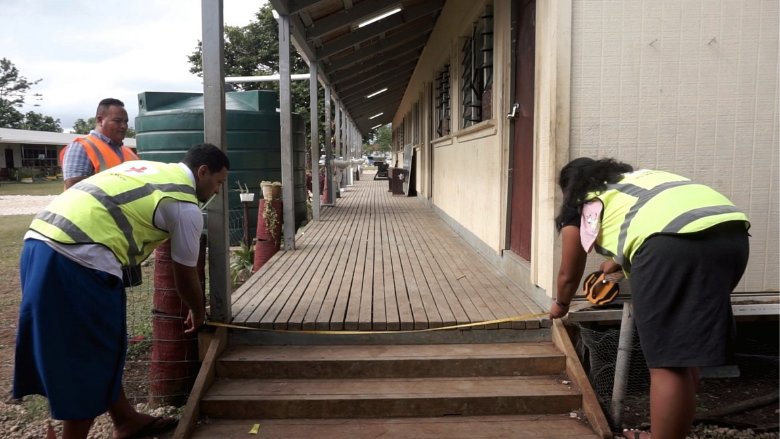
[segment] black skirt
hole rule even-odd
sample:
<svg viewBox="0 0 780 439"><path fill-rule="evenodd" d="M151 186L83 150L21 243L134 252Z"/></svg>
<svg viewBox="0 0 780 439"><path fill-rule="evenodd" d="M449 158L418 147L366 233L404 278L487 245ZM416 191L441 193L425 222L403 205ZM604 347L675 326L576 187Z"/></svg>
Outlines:
<svg viewBox="0 0 780 439"><path fill-rule="evenodd" d="M748 234L744 222L727 222L697 233L672 235L655 235L646 240L633 258L630 278L635 320L643 352L649 368L718 366L730 362L735 336L735 327L730 296L745 271L749 253Z"/></svg>

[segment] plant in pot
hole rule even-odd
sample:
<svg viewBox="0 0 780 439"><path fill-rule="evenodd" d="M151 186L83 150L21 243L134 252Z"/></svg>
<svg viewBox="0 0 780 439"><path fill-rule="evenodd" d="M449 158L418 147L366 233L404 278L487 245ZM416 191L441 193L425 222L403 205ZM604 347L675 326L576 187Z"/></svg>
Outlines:
<svg viewBox="0 0 780 439"><path fill-rule="evenodd" d="M254 247L242 241L240 248L232 253L230 268L232 284L235 287L239 285L248 279L252 272L254 259Z"/></svg>
<svg viewBox="0 0 780 439"><path fill-rule="evenodd" d="M33 178L37 173L35 169L30 167L23 167L18 170L17 176L18 180L23 183L33 183Z"/></svg>
<svg viewBox="0 0 780 439"><path fill-rule="evenodd" d="M278 230L280 229L279 224L279 220L276 209L274 209L271 200L266 200L263 206L262 215L266 228L272 240L277 244L281 242Z"/></svg>
<svg viewBox="0 0 780 439"><path fill-rule="evenodd" d="M282 184L277 181L261 181L260 185L263 196L263 198L269 201L276 199L280 199L281 197Z"/></svg>
<svg viewBox="0 0 780 439"><path fill-rule="evenodd" d="M238 179L236 183L238 187L239 195L241 202L250 202L254 201L254 193L249 191L248 187L245 183L242 187L242 185Z"/></svg>

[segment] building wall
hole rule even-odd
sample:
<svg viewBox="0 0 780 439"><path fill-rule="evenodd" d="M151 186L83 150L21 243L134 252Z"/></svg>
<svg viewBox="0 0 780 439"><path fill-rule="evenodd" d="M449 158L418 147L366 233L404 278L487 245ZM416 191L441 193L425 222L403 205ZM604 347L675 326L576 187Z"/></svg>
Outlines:
<svg viewBox="0 0 780 439"><path fill-rule="evenodd" d="M459 41L485 7L485 2L448 0L418 64L393 122L397 127L420 99L429 99L436 75L446 62L451 63L451 135L429 139L432 105L422 105L425 133L417 145L417 195L425 199L478 250L506 272L541 305L553 297L561 245L552 223L562 197L556 185L558 170L571 159L579 156L614 157L638 167L658 168L680 173L722 191L747 212L752 221L751 261L738 291L777 291L780 244L778 204L778 0L735 1L565 0L537 1L536 40L533 218L531 261L525 261L506 251L510 126L505 117L511 101L511 2L495 0L493 118L460 130ZM587 269L595 269L601 257L593 256Z"/></svg>
<svg viewBox="0 0 780 439"><path fill-rule="evenodd" d="M636 0L572 1L570 159L581 156L613 157L639 168L655 168L671 171L716 188L746 211L751 221L751 253L749 266L738 291L779 290L777 269L780 265L780 217L778 210L778 59L778 0L722 1Z"/></svg>
<svg viewBox="0 0 780 439"><path fill-rule="evenodd" d="M472 23L484 12L487 2L481 1L449 0L445 6L411 79L393 122L397 127L412 110L416 102L423 101L421 106L423 134L417 147L419 160L416 186L419 196L427 199L444 215L495 255L499 254L503 246L505 222L506 194L507 125L504 117L509 85L507 80L508 68L509 2L497 1L494 5L494 56L492 117L466 129L459 128L461 115L460 77L461 37L471 32ZM432 111L431 90L436 74L447 62L451 65L451 112L452 134L430 140Z"/></svg>

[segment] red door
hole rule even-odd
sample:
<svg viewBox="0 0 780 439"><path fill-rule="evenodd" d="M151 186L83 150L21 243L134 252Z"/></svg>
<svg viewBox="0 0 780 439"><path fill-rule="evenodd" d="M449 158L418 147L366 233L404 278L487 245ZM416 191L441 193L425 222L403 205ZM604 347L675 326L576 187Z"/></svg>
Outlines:
<svg viewBox="0 0 780 439"><path fill-rule="evenodd" d="M517 27L515 53L516 60L514 76L515 102L517 106L514 119L513 154L510 173L511 179L510 249L523 258L530 261L531 251L533 168L534 85L535 27L535 0L518 1L515 18Z"/></svg>

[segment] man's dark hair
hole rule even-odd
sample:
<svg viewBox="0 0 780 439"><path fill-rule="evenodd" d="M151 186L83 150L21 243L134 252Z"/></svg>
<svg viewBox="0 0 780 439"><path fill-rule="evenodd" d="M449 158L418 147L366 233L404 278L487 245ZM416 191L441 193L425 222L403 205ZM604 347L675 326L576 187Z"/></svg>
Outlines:
<svg viewBox="0 0 780 439"><path fill-rule="evenodd" d="M216 146L212 144L205 143L192 146L187 152L182 162L195 172L197 168L203 165L207 166L210 172L214 173L219 172L224 168L229 170L230 166L229 160L226 154Z"/></svg>
<svg viewBox="0 0 780 439"><path fill-rule="evenodd" d="M109 107L113 106L117 106L124 107L124 103L121 100L113 98L108 98L101 100L97 108L96 113L96 117L102 114L107 111Z"/></svg>

